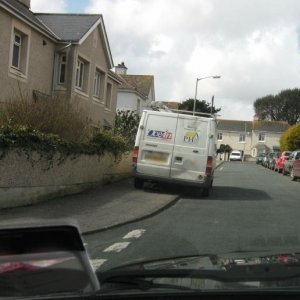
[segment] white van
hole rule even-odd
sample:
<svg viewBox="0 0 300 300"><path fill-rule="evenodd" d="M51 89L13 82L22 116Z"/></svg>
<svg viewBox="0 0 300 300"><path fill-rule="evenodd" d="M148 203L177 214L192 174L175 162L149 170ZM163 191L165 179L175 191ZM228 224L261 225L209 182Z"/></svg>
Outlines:
<svg viewBox="0 0 300 300"><path fill-rule="evenodd" d="M139 189L142 188L145 181L167 182L189 186L195 186L203 189L203 196L208 196L213 182L213 175L215 167L216 147L216 121L215 117L211 115L205 116L195 116L184 113L149 111L145 110L142 115L136 138L133 157L134 173L134 186Z"/></svg>

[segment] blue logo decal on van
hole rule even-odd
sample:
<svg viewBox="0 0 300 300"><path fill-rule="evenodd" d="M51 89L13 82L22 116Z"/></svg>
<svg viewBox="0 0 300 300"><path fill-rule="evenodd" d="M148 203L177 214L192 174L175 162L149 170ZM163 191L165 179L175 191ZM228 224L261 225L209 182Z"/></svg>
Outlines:
<svg viewBox="0 0 300 300"><path fill-rule="evenodd" d="M172 139L172 133L167 131L152 130L148 130L147 138L148 137L163 139L169 140Z"/></svg>

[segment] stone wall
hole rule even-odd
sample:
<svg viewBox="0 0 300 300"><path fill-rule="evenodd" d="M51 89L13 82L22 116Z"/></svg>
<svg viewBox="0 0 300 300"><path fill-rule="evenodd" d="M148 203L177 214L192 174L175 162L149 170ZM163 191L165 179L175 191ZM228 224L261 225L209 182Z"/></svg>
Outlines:
<svg viewBox="0 0 300 300"><path fill-rule="evenodd" d="M131 153L123 156L120 162L116 162L113 156L108 154L101 157L94 155L82 155L75 158L69 157L60 162L59 154L49 161L46 157L34 152L28 156L25 152L18 150L12 150L3 157L0 161L0 208L28 205L41 201L50 199L55 197L78 193L86 189L90 188L131 175Z"/></svg>

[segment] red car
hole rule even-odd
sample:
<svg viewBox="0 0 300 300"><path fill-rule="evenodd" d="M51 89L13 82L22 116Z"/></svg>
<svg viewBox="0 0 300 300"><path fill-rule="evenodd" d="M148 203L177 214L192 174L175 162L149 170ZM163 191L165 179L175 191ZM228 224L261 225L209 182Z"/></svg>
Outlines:
<svg viewBox="0 0 300 300"><path fill-rule="evenodd" d="M282 152L280 156L277 158L276 158L274 170L280 173L281 173L284 167L284 164L285 162L289 157L291 153L290 151L286 151Z"/></svg>

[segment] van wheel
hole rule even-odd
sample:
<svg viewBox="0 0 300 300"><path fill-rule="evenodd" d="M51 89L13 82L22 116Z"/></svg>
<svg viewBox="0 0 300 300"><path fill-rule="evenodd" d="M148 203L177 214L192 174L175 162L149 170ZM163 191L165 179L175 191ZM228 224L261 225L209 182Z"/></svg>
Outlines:
<svg viewBox="0 0 300 300"><path fill-rule="evenodd" d="M134 178L134 187L137 189L142 189L144 184L144 180L138 178Z"/></svg>
<svg viewBox="0 0 300 300"><path fill-rule="evenodd" d="M210 189L212 188L208 187L207 188L203 188L202 193L201 192L202 197L208 197L210 193Z"/></svg>
<svg viewBox="0 0 300 300"><path fill-rule="evenodd" d="M209 186L210 187L203 188L202 190L202 194L200 194L204 197L208 197L210 195L210 191L211 191L213 185L213 181L212 180Z"/></svg>

